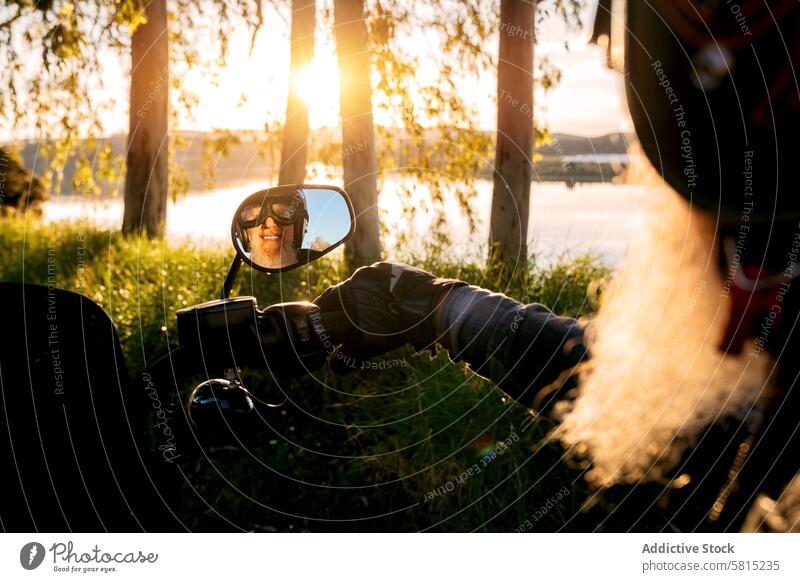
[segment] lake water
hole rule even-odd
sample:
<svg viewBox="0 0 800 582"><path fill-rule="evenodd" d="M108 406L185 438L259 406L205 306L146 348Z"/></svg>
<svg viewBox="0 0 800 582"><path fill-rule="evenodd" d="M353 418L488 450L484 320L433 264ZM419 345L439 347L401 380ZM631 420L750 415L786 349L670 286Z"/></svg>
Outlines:
<svg viewBox="0 0 800 582"><path fill-rule="evenodd" d="M566 155L561 158L564 162L575 163L590 163L594 164L613 163L628 165L631 157L628 153L602 154L592 153L594 154L582 154Z"/></svg>
<svg viewBox="0 0 800 582"><path fill-rule="evenodd" d="M596 252L612 265L617 264L634 237L642 229L647 199L644 186L588 183L569 188L561 182L533 183L529 230L531 246L546 261L564 253ZM186 242L205 247L223 247L230 244L230 220L240 201L247 195L264 186L260 184L250 184L190 195L168 205L167 238L169 242ZM388 234L383 240L389 258L395 247L397 229L412 229L409 239L413 245L429 239L428 225L431 218L426 188L416 186L407 179L385 178L381 185L381 210ZM453 198L444 203L452 243L445 253L454 258L483 256L488 230L488 223L492 186L491 181L481 180L476 183L476 194L471 203L476 219L476 230L470 233L466 218ZM65 197L47 202L44 206L44 220L49 221L85 221L98 226L117 229L122 223L122 199L86 201L76 197ZM414 202L417 212L413 221L403 214L398 188L414 189Z"/></svg>

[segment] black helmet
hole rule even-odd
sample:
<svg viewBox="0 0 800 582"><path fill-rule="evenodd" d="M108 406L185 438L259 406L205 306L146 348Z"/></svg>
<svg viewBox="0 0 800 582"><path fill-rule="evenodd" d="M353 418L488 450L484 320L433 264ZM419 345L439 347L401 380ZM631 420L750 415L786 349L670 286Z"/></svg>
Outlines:
<svg viewBox="0 0 800 582"><path fill-rule="evenodd" d="M769 221L800 218L800 172L794 167L800 147L796 144L800 127L800 89L793 65L800 62L800 4L795 0L735 0L660 0L638 1L600 0L592 39L597 43L608 42L609 63L624 69L628 104L639 141L646 155L671 187L695 204L720 216L723 221L751 220Z"/></svg>
<svg viewBox="0 0 800 582"><path fill-rule="evenodd" d="M243 244L249 249L250 242L247 229L262 225L269 216L278 224L284 226L294 225L293 247L299 250L308 227L309 216L305 194L300 187L290 186L283 188L274 188L258 192L250 196L253 204L244 204L240 209L237 218L237 230Z"/></svg>

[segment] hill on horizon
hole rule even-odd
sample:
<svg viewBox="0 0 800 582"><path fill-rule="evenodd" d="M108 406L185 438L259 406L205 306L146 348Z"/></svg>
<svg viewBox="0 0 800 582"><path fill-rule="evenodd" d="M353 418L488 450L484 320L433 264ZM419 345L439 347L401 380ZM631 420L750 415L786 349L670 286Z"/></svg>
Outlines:
<svg viewBox="0 0 800 582"><path fill-rule="evenodd" d="M187 173L190 193L233 186L248 182L261 181L269 182L273 180L278 168L277 152L273 152L265 143L255 143L252 132L231 132L239 141L230 147L228 155L219 159L213 166L214 173L213 182L208 180L203 172L204 148L208 139L217 135L210 132L180 131L179 135L188 146L175 150L174 161ZM592 137L560 133L554 133L549 143L537 147L536 151L545 162L539 162L545 170L538 173L546 181L549 175L555 181L568 180L562 168L557 168L559 160L567 156L605 154L627 154L629 144L636 138L628 134L616 133ZM312 133L309 163L316 162L315 154L322 152L329 156L331 152L340 152L340 138L338 129L323 128ZM29 141L15 144L25 165L41 178L48 171L39 154L39 142ZM69 157L64 168L62 186L58 196L79 195L72 185L76 159L74 155ZM126 134L116 134L99 141L102 145L110 144L114 156L123 156L125 151ZM572 181L592 181L592 172L590 163L588 170L584 167ZM115 185L120 191L125 184L111 184L99 182L105 196L113 196ZM481 169L481 177L491 176L491 166ZM405 130L397 129L389 134L401 139Z"/></svg>

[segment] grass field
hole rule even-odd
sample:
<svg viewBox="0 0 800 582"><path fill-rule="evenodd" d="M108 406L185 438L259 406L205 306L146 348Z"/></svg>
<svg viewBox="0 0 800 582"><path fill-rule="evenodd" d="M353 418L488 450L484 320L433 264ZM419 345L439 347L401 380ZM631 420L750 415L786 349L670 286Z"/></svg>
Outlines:
<svg viewBox="0 0 800 582"><path fill-rule="evenodd" d="M218 447L194 458L182 459L181 469L186 478L177 508L189 528L200 530L240 529L260 531L512 531L528 521L536 532L562 528L586 496L578 470L561 461L561 447L542 442L552 425L507 399L492 383L453 363L441 349L435 357L402 349L375 360L376 368L336 377L328 370L292 382L289 402L270 413L263 431L244 447ZM216 297L233 253L170 246L145 239L124 239L117 233L64 225L53 227L6 217L1 236L0 280L47 284L81 293L101 304L116 324L130 373L136 373L176 342L175 310ZM592 313L597 284L609 270L589 255L564 261L543 269L532 262L528 271L508 286L505 274L476 265L444 264L431 254L423 257L397 257L441 275L457 277L532 302L542 302L561 314L578 316ZM310 299L345 277L342 266L335 256L278 277L244 270L233 293L255 295L261 306L282 301ZM253 388L263 400L277 400L257 370L250 373Z"/></svg>

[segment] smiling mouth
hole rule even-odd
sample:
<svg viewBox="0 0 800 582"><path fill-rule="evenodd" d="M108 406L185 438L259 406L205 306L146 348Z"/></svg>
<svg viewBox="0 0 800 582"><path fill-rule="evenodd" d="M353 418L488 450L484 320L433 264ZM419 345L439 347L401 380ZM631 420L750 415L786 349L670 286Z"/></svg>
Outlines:
<svg viewBox="0 0 800 582"><path fill-rule="evenodd" d="M276 241L280 240L281 237L277 235L262 235L259 237L263 240L270 241Z"/></svg>

